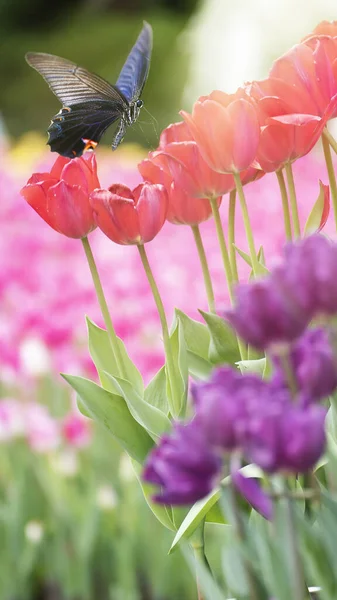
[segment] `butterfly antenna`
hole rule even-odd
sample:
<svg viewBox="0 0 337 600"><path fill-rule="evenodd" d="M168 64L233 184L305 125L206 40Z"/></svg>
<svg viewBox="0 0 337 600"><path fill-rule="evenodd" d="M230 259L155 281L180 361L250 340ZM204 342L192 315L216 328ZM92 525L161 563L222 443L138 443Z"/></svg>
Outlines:
<svg viewBox="0 0 337 600"><path fill-rule="evenodd" d="M134 124L138 126L144 138L151 150L155 150L155 149L150 142L149 138L148 138L143 129L140 122L138 121Z"/></svg>
<svg viewBox="0 0 337 600"><path fill-rule="evenodd" d="M159 126L158 120L150 113L150 111L145 107L147 106L143 106L143 110L150 116L151 120L151 125L152 123L157 139L159 136L158 132Z"/></svg>

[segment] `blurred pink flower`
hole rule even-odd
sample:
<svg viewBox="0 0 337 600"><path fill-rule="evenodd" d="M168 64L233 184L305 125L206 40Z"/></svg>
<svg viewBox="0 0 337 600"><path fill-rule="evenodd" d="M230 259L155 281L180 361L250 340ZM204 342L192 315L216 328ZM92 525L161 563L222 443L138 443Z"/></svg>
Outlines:
<svg viewBox="0 0 337 600"><path fill-rule="evenodd" d="M0 442L9 441L24 433L24 423L21 403L17 400L13 398L2 398L0 401Z"/></svg>
<svg viewBox="0 0 337 600"><path fill-rule="evenodd" d="M24 412L25 430L26 439L28 444L33 451L40 453L45 453L54 450L60 444L60 429L58 421L51 417L46 407L38 403L22 404L22 408Z"/></svg>
<svg viewBox="0 0 337 600"><path fill-rule="evenodd" d="M90 444L92 431L90 421L78 413L78 414L72 412L67 415L63 421L62 426L62 433L65 440L69 445L75 447L82 448Z"/></svg>

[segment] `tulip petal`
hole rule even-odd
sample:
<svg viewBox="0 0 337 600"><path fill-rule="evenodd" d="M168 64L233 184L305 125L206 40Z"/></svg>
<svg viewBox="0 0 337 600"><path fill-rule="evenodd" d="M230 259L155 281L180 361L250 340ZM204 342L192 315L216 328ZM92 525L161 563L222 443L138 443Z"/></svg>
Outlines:
<svg viewBox="0 0 337 600"><path fill-rule="evenodd" d="M149 242L155 237L162 227L166 219L168 204L168 197L164 186L160 185L140 184L139 188L141 188L137 205L137 210L139 222L139 230L143 243ZM138 194L138 190L137 188L134 190L135 198Z"/></svg>
<svg viewBox="0 0 337 600"><path fill-rule="evenodd" d="M44 221L54 229L58 230L55 226L52 219L51 219L47 209L47 193L49 188L57 183L57 180L51 179L49 180L40 182L35 184L33 183L29 183L23 187L20 193L24 197L27 202L39 215ZM36 174L31 177L29 181L33 181L35 178L39 180L40 178L40 174Z"/></svg>
<svg viewBox="0 0 337 600"><path fill-rule="evenodd" d="M114 242L120 244L136 244L141 242L139 231L139 224L138 217L133 200L121 197L106 190L101 189L93 192L90 197L91 206L92 206L95 220L99 228Z"/></svg>
<svg viewBox="0 0 337 600"><path fill-rule="evenodd" d="M59 155L54 164L51 170L50 175L55 178L60 179L61 177L62 172L65 165L69 163L72 159L65 157Z"/></svg>
<svg viewBox="0 0 337 600"><path fill-rule="evenodd" d="M256 156L259 142L260 132L260 128L256 109L253 104L243 99L239 99L231 103L228 108L228 114L233 131L233 137L232 158L234 170L238 172L248 168L252 163Z"/></svg>
<svg viewBox="0 0 337 600"><path fill-rule="evenodd" d="M85 175L84 168L82 165L84 161L73 159L68 163L64 167L62 173L62 180L71 186L78 186L82 188L88 194L89 192L87 179Z"/></svg>
<svg viewBox="0 0 337 600"><path fill-rule="evenodd" d="M64 181L60 181L59 183L49 188L47 196L47 204L46 208L50 224L58 231L68 237L75 238L82 238L95 228L93 220L93 215L87 192L82 187L70 185Z"/></svg>
<svg viewBox="0 0 337 600"><path fill-rule="evenodd" d="M231 474L234 485L251 506L267 520L272 520L273 516L273 505L272 501L262 489L255 479L251 478L247 478L238 471L236 471Z"/></svg>
<svg viewBox="0 0 337 600"><path fill-rule="evenodd" d="M175 123L170 125L165 129L162 132L160 136L159 149L163 149L169 144L174 142L193 141L193 137L191 135L188 127L185 122Z"/></svg>
<svg viewBox="0 0 337 600"><path fill-rule="evenodd" d="M320 192L318 197L308 217L307 221L305 225L304 232L307 235L321 231L327 221L329 215L330 209L330 193L329 186L325 185L319 180L320 188Z"/></svg>
<svg viewBox="0 0 337 600"><path fill-rule="evenodd" d="M134 198L133 194L129 187L123 184L113 184L113 185L109 187L109 191L114 195L118 196L121 198L129 199L133 200Z"/></svg>

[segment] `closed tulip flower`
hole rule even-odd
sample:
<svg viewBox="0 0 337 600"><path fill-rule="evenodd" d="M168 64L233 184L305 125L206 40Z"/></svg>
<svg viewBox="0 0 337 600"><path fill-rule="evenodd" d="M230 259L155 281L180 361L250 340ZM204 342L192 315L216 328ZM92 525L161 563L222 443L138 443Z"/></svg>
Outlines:
<svg viewBox="0 0 337 600"><path fill-rule="evenodd" d="M191 115L183 111L181 113L191 132L203 157L211 168L221 173L238 173L250 167L256 156L260 134L260 128L255 106L243 90L238 90L237 94L230 95L219 91L212 92L209 96L201 97L194 105Z"/></svg>
<svg viewBox="0 0 337 600"><path fill-rule="evenodd" d="M32 208L55 230L64 235L71 238L84 238L96 227L91 206L89 200L90 193L96 188L100 187L97 175L96 161L93 154L89 153L80 158L70 159L62 157L58 157L49 173L35 173L21 190L21 194Z"/></svg>
<svg viewBox="0 0 337 600"><path fill-rule="evenodd" d="M107 190L96 190L89 196L97 225L110 239L116 243L124 245L130 245L134 244L141 245L152 240L162 228L166 218L168 203L167 193L163 185L142 183L132 191L124 185L115 184Z"/></svg>

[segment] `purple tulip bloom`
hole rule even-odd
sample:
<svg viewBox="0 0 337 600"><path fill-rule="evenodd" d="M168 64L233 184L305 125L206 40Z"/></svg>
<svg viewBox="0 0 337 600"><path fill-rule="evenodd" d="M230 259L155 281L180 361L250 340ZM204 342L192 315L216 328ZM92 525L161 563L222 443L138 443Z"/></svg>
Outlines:
<svg viewBox="0 0 337 600"><path fill-rule="evenodd" d="M231 475L234 486L253 508L268 520L273 519L273 504L271 499L263 490L257 481L253 478L247 478L239 471L234 471Z"/></svg>
<svg viewBox="0 0 337 600"><path fill-rule="evenodd" d="M196 419L184 425L175 423L172 433L163 437L158 447L151 452L147 460L143 474L144 481L161 486L161 492L153 497L154 501L158 503L176 505L191 504L207 495L214 487L220 476L222 463L221 458L208 443L203 432Z"/></svg>
<svg viewBox="0 0 337 600"><path fill-rule="evenodd" d="M239 284L236 289L237 306L224 314L242 339L253 346L261 350L267 348L272 344L292 341L301 335L310 320L307 316L292 299L291 295L281 287L272 275L263 279L245 284Z"/></svg>
<svg viewBox="0 0 337 600"><path fill-rule="evenodd" d="M269 407L258 416L251 420L244 448L246 459L261 467L265 472L273 473L282 471L290 473L304 473L314 466L325 450L325 418L326 412L324 408L313 405L303 407L290 403L286 406L275 403Z"/></svg>
<svg viewBox="0 0 337 600"><path fill-rule="evenodd" d="M322 328L315 328L305 332L301 338L295 342L291 349L289 356L290 364L295 377L299 393L305 397L315 400L324 398L333 393L337 385L337 358L334 350L336 343L333 337L333 332ZM277 372L276 377L285 384L285 380L280 359L276 356L274 360Z"/></svg>

